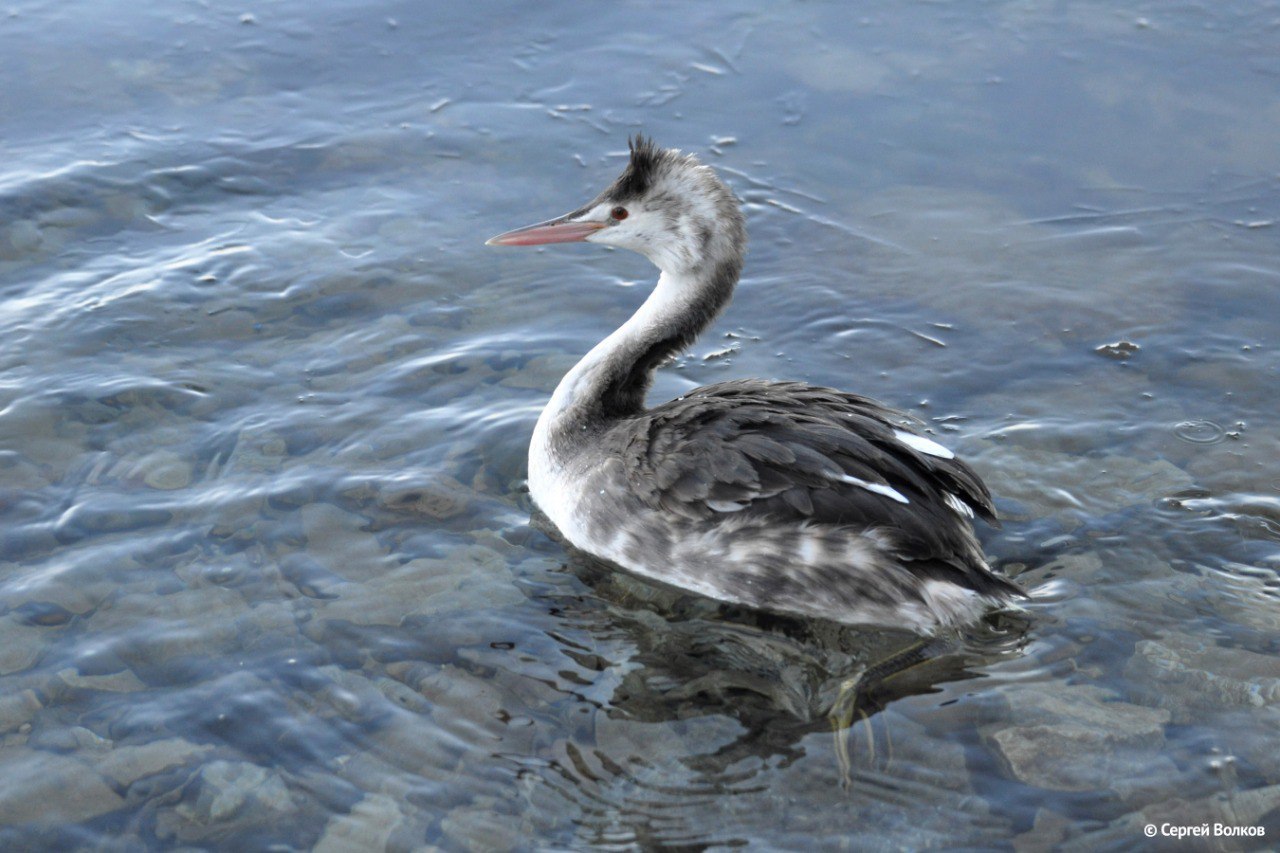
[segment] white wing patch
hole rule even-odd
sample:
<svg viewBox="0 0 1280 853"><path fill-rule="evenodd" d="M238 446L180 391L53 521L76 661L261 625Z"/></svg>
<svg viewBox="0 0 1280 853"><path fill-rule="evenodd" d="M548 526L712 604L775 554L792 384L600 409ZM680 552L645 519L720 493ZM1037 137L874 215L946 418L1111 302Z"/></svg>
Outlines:
<svg viewBox="0 0 1280 853"><path fill-rule="evenodd" d="M908 504L909 500L899 492L888 485L873 483L846 474L840 477L839 480L846 483L857 486L872 492L888 497L897 502L904 504Z"/></svg>
<svg viewBox="0 0 1280 853"><path fill-rule="evenodd" d="M974 514L971 508L955 494L951 493L945 493L944 496L945 503L953 510L963 517L972 518Z"/></svg>
<svg viewBox="0 0 1280 853"><path fill-rule="evenodd" d="M895 430L894 435L898 441L924 454L944 459L954 459L954 453L945 447L932 440L916 434L900 430Z"/></svg>

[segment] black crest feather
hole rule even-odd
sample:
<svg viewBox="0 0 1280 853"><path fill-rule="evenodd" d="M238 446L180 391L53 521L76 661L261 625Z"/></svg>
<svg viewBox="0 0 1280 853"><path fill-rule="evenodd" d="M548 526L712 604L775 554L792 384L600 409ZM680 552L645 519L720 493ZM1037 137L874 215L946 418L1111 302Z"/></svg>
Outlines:
<svg viewBox="0 0 1280 853"><path fill-rule="evenodd" d="M652 139L639 133L629 139L630 159L627 167L610 189L609 195L619 201L644 195L652 185L656 174L667 152L660 149Z"/></svg>

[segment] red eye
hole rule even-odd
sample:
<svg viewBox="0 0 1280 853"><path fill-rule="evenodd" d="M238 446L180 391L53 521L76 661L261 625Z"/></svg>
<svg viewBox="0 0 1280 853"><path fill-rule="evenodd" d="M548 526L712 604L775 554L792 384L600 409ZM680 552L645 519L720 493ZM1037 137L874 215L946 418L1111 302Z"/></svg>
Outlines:
<svg viewBox="0 0 1280 853"><path fill-rule="evenodd" d="M610 213L611 218L618 221L626 219L629 214L626 208L619 206L612 209Z"/></svg>

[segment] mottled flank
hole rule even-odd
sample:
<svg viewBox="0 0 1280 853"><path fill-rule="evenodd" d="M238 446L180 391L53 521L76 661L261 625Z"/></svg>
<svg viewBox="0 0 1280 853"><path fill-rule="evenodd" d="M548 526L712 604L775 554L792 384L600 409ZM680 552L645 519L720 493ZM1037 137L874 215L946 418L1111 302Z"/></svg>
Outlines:
<svg viewBox="0 0 1280 853"><path fill-rule="evenodd" d="M903 544L886 527L867 527L865 523L781 522L776 516L742 511L716 518L675 520L632 496L615 494L619 500L588 499L579 503L577 534L593 544L591 552L639 574L722 600L765 610L821 617L835 621L904 627L925 633L970 622L989 608L1019 595L1001 578L987 584L985 562L968 567L939 560L911 559ZM609 464L588 479L592 494L609 493L618 466Z"/></svg>
<svg viewBox="0 0 1280 853"><path fill-rule="evenodd" d="M746 237L738 201L712 170L693 158L636 136L625 171L607 190L571 218L604 223L595 241L641 251L663 271L656 288L636 314L568 373L540 419L530 449L530 488L535 500L573 545L643 575L723 600L775 611L818 616L844 622L904 626L926 632L972 620L986 609L1021 597L1018 587L990 571L969 520L974 516L996 523L990 495L975 472L938 443L909 429L907 417L865 397L796 382L732 381L694 390L682 398L647 410L644 399L657 365L692 342L729 302L741 270ZM592 220L624 205L628 215Z"/></svg>
<svg viewBox="0 0 1280 853"><path fill-rule="evenodd" d="M1021 593L989 570L968 519L974 515L997 524L988 491L974 472L960 460L926 452L927 444L902 442L904 416L861 396L803 384L740 380L697 389L686 396L613 425L598 437L598 452L621 460L620 471L637 503L626 515L602 520L601 526L624 525L640 530L682 531L671 554L684 585L744 604L775 610L821 614L846 621L875 622L873 610L894 614L891 622L920 628L969 620L986 605ZM636 550L613 559L647 575L645 555L657 552L642 542ZM975 593L956 602L929 593L928 581ZM656 541L658 532L635 537ZM591 500L598 513L607 502ZM595 492L616 490L602 484Z"/></svg>

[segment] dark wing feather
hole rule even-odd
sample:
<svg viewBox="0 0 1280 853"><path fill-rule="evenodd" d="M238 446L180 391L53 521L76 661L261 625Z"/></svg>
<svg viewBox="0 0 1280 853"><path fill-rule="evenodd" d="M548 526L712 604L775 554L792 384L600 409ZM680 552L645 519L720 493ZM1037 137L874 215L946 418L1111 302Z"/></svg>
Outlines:
<svg viewBox="0 0 1280 853"><path fill-rule="evenodd" d="M746 379L703 387L614 427L610 438L624 457L633 488L645 503L690 519L710 519L730 513L748 513L777 519L880 528L890 533L906 560L971 563L976 546L968 523L945 500L948 493L969 507L977 517L996 523L989 493L978 477L963 461L924 453L897 438L894 431L910 431L906 417L865 397L798 383L772 383Z"/></svg>

